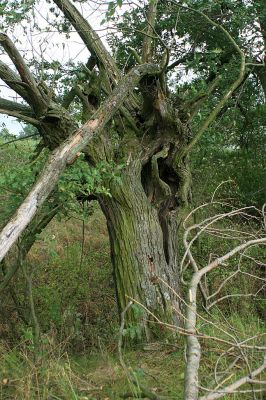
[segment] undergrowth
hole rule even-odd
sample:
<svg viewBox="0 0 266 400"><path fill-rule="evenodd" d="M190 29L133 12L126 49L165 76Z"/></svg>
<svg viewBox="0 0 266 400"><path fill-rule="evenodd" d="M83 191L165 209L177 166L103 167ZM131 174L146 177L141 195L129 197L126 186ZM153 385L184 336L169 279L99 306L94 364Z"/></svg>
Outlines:
<svg viewBox="0 0 266 400"><path fill-rule="evenodd" d="M148 346L141 342L134 350L124 349L123 357L128 370L124 370L120 364L117 349L119 330L119 320L117 311L106 224L99 207L93 205L93 213L85 220L73 213L59 220L55 218L41 234L27 257L26 264L33 272L33 297L41 334L37 348L34 338L32 325L25 288L25 281L21 270L16 276L8 289L3 293L0 309L0 399L51 400L116 400L125 395L139 396L138 385L144 385L163 398L179 400L183 398L185 355L184 337L178 335L172 343L157 343ZM198 328L201 333L212 338L221 338L220 342L214 339L201 339L202 357L200 372L202 386L216 385L213 371L220 356L217 372L222 376L237 355L235 349L223 356L226 347L222 340L231 341L233 335L240 341L248 337L262 334L256 344L264 345L265 323L265 293L262 292L258 302L252 303L238 298L231 302L226 300L218 307L214 307L211 313L213 324L207 323L209 315L203 307L199 309L203 319L199 321ZM224 240L205 239L195 244L194 252L203 264L214 249L217 254L223 254L230 247ZM256 292L256 282L239 277L226 287L225 293L234 293L241 289L244 293ZM239 360L232 371L227 384L234 381L247 370L247 365ZM209 284L212 291L218 287L221 277L226 279L228 271L224 269L212 274ZM223 397L225 399L250 400L251 393ZM243 270L250 271L251 265L249 260L243 263ZM132 385L129 376L129 372L134 374L137 385ZM198 189L198 197L203 196L206 201L206 195ZM256 400L264 400L263 393L259 393ZM213 192L209 187L204 187L207 193ZM232 226L241 229L241 222ZM251 368L256 367L256 361L252 362ZM16 298L12 294L12 289L16 294ZM258 360L255 353L254 360Z"/></svg>

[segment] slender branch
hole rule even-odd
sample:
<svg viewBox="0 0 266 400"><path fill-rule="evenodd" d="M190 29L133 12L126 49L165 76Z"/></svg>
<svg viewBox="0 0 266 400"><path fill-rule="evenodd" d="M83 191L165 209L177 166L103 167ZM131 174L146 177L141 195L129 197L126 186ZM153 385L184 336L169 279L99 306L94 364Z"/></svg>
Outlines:
<svg viewBox="0 0 266 400"><path fill-rule="evenodd" d="M67 109L70 105L74 99L76 95L76 91L75 89L78 82L78 79L76 79L76 81L73 86L70 90L70 91L65 94L62 101L62 106ZM90 56L86 64L84 67L88 73L89 74L91 74L91 72L95 66L97 60L95 56Z"/></svg>
<svg viewBox="0 0 266 400"><path fill-rule="evenodd" d="M220 265L221 265L227 260L231 258L236 254L237 254L241 252L247 248L257 245L266 244L266 237L263 237L251 240L250 240L241 244L230 251L224 255L215 259L215 260L208 265L197 272L194 276L193 281L193 285L198 283L202 276L209 272Z"/></svg>
<svg viewBox="0 0 266 400"><path fill-rule="evenodd" d="M185 328L193 334L187 336L187 340L188 356L185 377L185 400L194 400L198 398L198 372L201 352L200 349L200 344L196 334L197 308L197 291L201 278L206 274L216 268L235 255L250 247L255 245L266 244L266 237L263 237L247 241L236 247L221 257L219 257L200 270L194 273L191 280L189 290L189 298L190 306L187 308Z"/></svg>
<svg viewBox="0 0 266 400"><path fill-rule="evenodd" d="M35 304L34 299L33 292L32 277L33 273L32 269L28 271L24 262L21 258L20 262L20 266L23 272L26 281L26 285L28 301L30 310L31 317L31 321L34 333L34 344L36 348L36 350L38 349L40 334L40 327L35 308Z"/></svg>
<svg viewBox="0 0 266 400"><path fill-rule="evenodd" d="M154 31L155 21L157 12L157 8L158 0L157 0L150 2L147 14L147 27L145 32L145 36L143 41L142 56L142 60L144 63L147 62L151 62L152 56L152 41L153 43L152 35Z"/></svg>
<svg viewBox="0 0 266 400"><path fill-rule="evenodd" d="M82 151L92 138L100 134L105 127L128 96L133 90L143 76L148 75L158 75L160 71L157 65L151 64L144 64L134 68L123 78L110 96L106 99L88 122L87 122L57 148L52 152L41 173L37 181L30 192L13 217L5 227L0 234L0 262L33 218L38 209L49 195L55 186L61 174L68 164L72 162L78 152Z"/></svg>
<svg viewBox="0 0 266 400"><path fill-rule="evenodd" d="M193 59L195 55L195 53L189 53L185 55L179 59L178 59L170 64L167 68L166 70L167 72L170 71L181 64L182 64L187 61Z"/></svg>
<svg viewBox="0 0 266 400"><path fill-rule="evenodd" d="M27 85L26 89L30 97L30 101L33 107L37 113L42 114L45 109L46 111L47 105L47 99L44 99L43 95L40 90L34 78L25 62L23 58L10 38L6 34L0 33L0 43L5 50L12 61L18 72L22 81Z"/></svg>
<svg viewBox="0 0 266 400"><path fill-rule="evenodd" d="M1 109L0 107L0 114L3 114L14 117L31 124L35 126L39 126L40 124L40 123L37 119L29 117L18 112L9 110Z"/></svg>
<svg viewBox="0 0 266 400"><path fill-rule="evenodd" d="M192 119L197 113L200 108L205 101L216 88L218 85L221 79L221 77L219 74L208 86L206 92L199 98L193 101L193 103L189 111L190 116L189 119L192 120Z"/></svg>
<svg viewBox="0 0 266 400"><path fill-rule="evenodd" d="M210 304L208 305L207 310L209 311L212 307L225 300L226 299L241 297L254 297L254 299L257 295L257 293L246 293L248 294L240 293L239 294L235 293L237 294L232 294L226 295L214 301ZM261 290L266 286L264 285L259 289Z"/></svg>
<svg viewBox="0 0 266 400"><path fill-rule="evenodd" d="M154 323L158 324L178 333L185 336L190 336L193 332L181 327L171 324L163 322L154 314L146 307L135 299L129 296L125 296L143 308L152 318ZM232 348L238 349L240 348L256 350L265 352L266 348L265 346L257 346L247 345L240 343L235 343L222 339L218 337L198 333L193 334L200 339L217 341L216 342L228 345ZM185 302L183 298L179 297L182 302L186 305L187 308L191 306ZM201 316L200 316L202 320L205 320L205 322L210 322ZM262 336L266 335L266 332L260 335ZM199 316L199 314L196 315Z"/></svg>
<svg viewBox="0 0 266 400"><path fill-rule="evenodd" d="M116 84L121 75L119 70L113 59L105 47L101 40L99 36L93 29L89 23L81 14L75 6L68 0L53 0L54 2L63 13L73 26L87 47L91 54L96 56L99 61L103 64L108 75L112 82Z"/></svg>
<svg viewBox="0 0 266 400"><path fill-rule="evenodd" d="M240 57L240 65L238 78L231 84L229 88L224 94L222 98L216 106L203 123L193 138L189 143L187 147L184 148L178 156L180 159L188 154L194 146L199 140L210 125L213 122L228 100L239 86L243 80L245 76L245 55L236 42L227 30L222 26L214 21L205 14L204 13L190 7L186 6L180 4L175 1L171 2L177 6L184 9L189 10L201 16L210 24L223 32L223 33L239 55Z"/></svg>
<svg viewBox="0 0 266 400"><path fill-rule="evenodd" d="M132 306L133 302L131 299L121 314L121 322L119 332L118 348L119 360L122 367L126 373L129 380L132 383L138 388L136 395L139 397L143 397L148 398L151 400L161 400L161 397L160 397L155 393L151 391L139 383L136 379L134 375L129 370L123 358L122 352L123 336L124 329L125 325L125 315L128 310L131 306ZM122 396L123 398L132 397L132 394L126 394Z"/></svg>
<svg viewBox="0 0 266 400"><path fill-rule="evenodd" d="M81 14L75 6L68 0L53 0L54 2L59 8L74 27L88 49L93 57L96 57L98 61L98 66L102 65L104 67L105 71L111 82L113 87L116 85L121 77L121 73L114 60L105 47L100 38L98 34L93 29L89 23ZM128 107L132 110L139 107L139 102L132 92L129 97L125 102Z"/></svg>
<svg viewBox="0 0 266 400"><path fill-rule="evenodd" d="M135 59L138 64L142 64L142 60L138 53L137 52L133 47L129 46L128 45L128 49L131 53Z"/></svg>
<svg viewBox="0 0 266 400"><path fill-rule="evenodd" d="M205 396L201 396L199 400L215 400L220 398L226 395L227 394L233 393L241 386L247 383L253 383L254 378L258 375L262 373L266 368L266 355L265 353L263 363L256 369L246 376L241 378L230 385L229 385L225 387L209 394Z"/></svg>
<svg viewBox="0 0 266 400"><path fill-rule="evenodd" d="M130 307L132 306L133 302L134 301L129 301L125 308L121 313L121 320L119 332L118 345L118 350L119 360L122 367L127 373L128 371L128 369L124 361L122 353L123 338L125 325L125 316Z"/></svg>
<svg viewBox="0 0 266 400"><path fill-rule="evenodd" d="M10 141L4 143L0 145L0 149L1 148L12 143L23 140L33 137L39 136L39 135L35 133L33 134L28 135L21 137L17 138Z"/></svg>

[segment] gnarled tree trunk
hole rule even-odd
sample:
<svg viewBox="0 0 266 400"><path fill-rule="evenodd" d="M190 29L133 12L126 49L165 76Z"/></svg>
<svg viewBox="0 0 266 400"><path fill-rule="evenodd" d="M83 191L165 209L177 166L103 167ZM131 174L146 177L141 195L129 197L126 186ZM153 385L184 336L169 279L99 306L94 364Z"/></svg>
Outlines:
<svg viewBox="0 0 266 400"><path fill-rule="evenodd" d="M144 311L141 326L148 341L152 336L162 334L162 329L155 320L148 310L162 321L171 324L181 324L179 299L175 296L171 288L180 294L179 273L178 240L178 230L183 211L188 203L190 184L188 172L185 181L185 186L183 179L184 173L177 174L172 167L167 166L167 161L171 160L171 153L168 147L161 149L143 164L140 159L131 160L123 171L119 182L114 183L109 186L112 197L101 197L100 203L107 220L111 247L111 252L119 311L123 311L130 300L133 299L142 304ZM126 320L127 326L136 326L140 321L139 316L133 307L127 311Z"/></svg>
<svg viewBox="0 0 266 400"><path fill-rule="evenodd" d="M55 186L62 172L83 151L90 165L95 166L100 162L112 163L123 166L120 182L107 181L106 186L110 191L111 197L100 195L99 200L107 219L110 237L119 309L123 310L130 296L141 303L147 310L155 314L165 322L176 322L179 317L179 304L169 287L179 292L178 249L177 231L190 196L190 177L186 157L244 79L245 65L245 54L226 30L200 11L192 10L225 35L240 58L239 75L224 93L221 99L202 123L192 139L188 129L192 117L216 87L220 79L219 74L207 87L205 94L200 93L193 102L172 97L167 87L167 74L171 69L169 65L170 50L161 39L156 44L155 25L158 0L149 3L147 11L147 24L143 41L142 56L133 50L137 64L124 76L96 33L71 0L53 0L80 36L92 56L81 69L83 78L73 81L73 86L66 95L61 104L52 88L33 75L15 45L8 36L0 33L0 44L12 62L17 72L1 61L0 66L0 78L26 102L29 106L0 99L0 113L15 116L36 126L46 147L54 149L31 191L13 217L0 234L0 262L25 229ZM76 121L67 109L76 96L81 105L84 125L78 129ZM127 325L137 323L137 317L131 308L127 314ZM148 338L151 325L146 320L143 324ZM163 53L160 47L163 43Z"/></svg>

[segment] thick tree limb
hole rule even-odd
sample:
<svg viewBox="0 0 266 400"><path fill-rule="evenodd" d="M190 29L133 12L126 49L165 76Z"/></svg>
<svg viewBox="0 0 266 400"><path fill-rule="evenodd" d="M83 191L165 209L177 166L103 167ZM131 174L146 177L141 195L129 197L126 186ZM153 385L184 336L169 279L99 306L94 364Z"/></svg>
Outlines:
<svg viewBox="0 0 266 400"><path fill-rule="evenodd" d="M76 95L76 91L75 90L77 82L78 84L78 79L77 79L73 86L64 96L62 102L62 106L67 109L70 105L74 99ZM97 60L95 56L91 55L88 60L86 64L86 70L88 70L88 72L91 72L96 64Z"/></svg>
<svg viewBox="0 0 266 400"><path fill-rule="evenodd" d="M121 73L114 60L105 47L101 40L99 36L93 29L89 23L81 14L73 4L68 0L53 0L54 2L59 8L74 27L88 49L92 56L96 57L98 61L104 68L113 86L115 86L121 77ZM133 93L129 96L131 97L126 102L130 109L138 108L139 104Z"/></svg>
<svg viewBox="0 0 266 400"><path fill-rule="evenodd" d="M0 59L0 79L1 79L13 90L20 96L29 104L30 104L30 97L26 89L27 85L23 82L22 81L19 75L10 68L3 62Z"/></svg>
<svg viewBox="0 0 266 400"><path fill-rule="evenodd" d="M0 114L4 114L15 117L19 119L23 120L36 126L39 125L39 121L33 117L35 116L35 115L30 107L27 106L19 103L0 98Z"/></svg>
<svg viewBox="0 0 266 400"><path fill-rule="evenodd" d="M35 119L24 115L19 113L20 112L12 111L14 112L6 110L0 108L0 114L3 114L17 118L31 124L35 126L38 126L40 124L38 120Z"/></svg>
<svg viewBox="0 0 266 400"><path fill-rule="evenodd" d="M64 96L62 102L62 107L65 107L63 108L68 109L70 105L74 99L76 95L76 92L75 87L72 87Z"/></svg>
<svg viewBox="0 0 266 400"><path fill-rule="evenodd" d="M30 117L34 117L34 114L31 108L27 106L13 101L7 100L3 98L0 98L0 109L8 111L12 111L17 112L26 116Z"/></svg>
<svg viewBox="0 0 266 400"><path fill-rule="evenodd" d="M96 56L98 60L102 63L104 67L107 72L109 77L115 85L121 76L121 74L118 68L113 59L103 44L99 36L93 29L89 23L81 14L73 4L68 0L53 0L66 17L71 23L81 38L91 54Z"/></svg>
<svg viewBox="0 0 266 400"><path fill-rule="evenodd" d="M143 76L148 75L158 75L160 71L158 66L153 64L145 64L134 68L124 77L107 100L106 99L88 122L87 122L56 149L52 152L41 173L37 181L30 192L13 217L0 234L0 262L33 218L39 208L54 188L61 174L68 164L72 162L78 152L82 151L93 137L99 135L127 97L133 90Z"/></svg>
<svg viewBox="0 0 266 400"><path fill-rule="evenodd" d="M17 49L14 44L11 40L6 34L0 33L0 43L5 50L12 61L18 72L22 81L27 85L26 90L30 97L30 101L37 114L42 114L45 109L46 111L47 105L47 99L44 98L34 78L24 60L22 56Z"/></svg>

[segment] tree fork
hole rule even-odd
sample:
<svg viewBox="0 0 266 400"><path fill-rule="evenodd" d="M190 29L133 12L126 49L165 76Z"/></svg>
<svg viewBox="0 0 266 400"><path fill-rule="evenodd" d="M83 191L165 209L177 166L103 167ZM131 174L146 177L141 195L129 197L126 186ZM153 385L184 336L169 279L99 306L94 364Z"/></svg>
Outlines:
<svg viewBox="0 0 266 400"><path fill-rule="evenodd" d="M75 158L76 154L84 149L91 139L100 133L111 119L129 94L133 91L140 79L147 74L156 74L160 73L159 67L154 64L145 64L134 68L123 78L110 96L103 103L88 122L87 122L63 143L51 153L37 181L30 192L13 217L0 234L0 261L3 259L11 247L33 218L39 208L54 188L61 174L69 163Z"/></svg>

